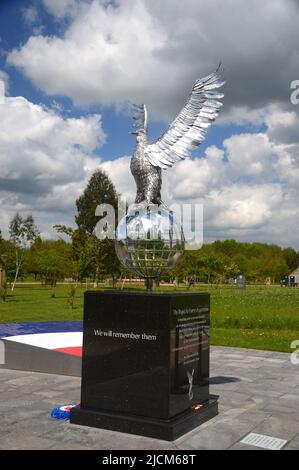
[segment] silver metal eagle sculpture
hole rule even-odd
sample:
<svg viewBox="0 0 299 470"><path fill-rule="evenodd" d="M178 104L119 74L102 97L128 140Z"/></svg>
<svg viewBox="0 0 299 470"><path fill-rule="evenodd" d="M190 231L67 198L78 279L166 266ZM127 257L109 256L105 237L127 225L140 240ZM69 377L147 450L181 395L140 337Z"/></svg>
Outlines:
<svg viewBox="0 0 299 470"><path fill-rule="evenodd" d="M130 168L137 186L136 204L144 202L150 204L164 205L161 199L162 170L171 167L174 163L189 157L191 151L197 149L204 140L209 128L218 115L222 104L221 100L225 95L218 90L226 83L222 78L219 66L215 72L204 78L196 80L190 95L184 107L165 133L153 144L148 144L148 121L147 110L144 104L140 105L132 104L133 117L136 122L135 131L131 133L136 135L136 147L131 160Z"/></svg>

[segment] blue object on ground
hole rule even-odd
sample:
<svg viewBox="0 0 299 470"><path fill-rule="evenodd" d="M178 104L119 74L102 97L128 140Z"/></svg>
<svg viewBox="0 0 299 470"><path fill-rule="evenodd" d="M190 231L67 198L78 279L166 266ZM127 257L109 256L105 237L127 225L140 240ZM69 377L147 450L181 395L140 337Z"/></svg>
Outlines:
<svg viewBox="0 0 299 470"><path fill-rule="evenodd" d="M66 404L68 405L64 405L54 408L51 412L51 416L53 419L60 420L66 420L70 419L70 409L78 405L72 404Z"/></svg>

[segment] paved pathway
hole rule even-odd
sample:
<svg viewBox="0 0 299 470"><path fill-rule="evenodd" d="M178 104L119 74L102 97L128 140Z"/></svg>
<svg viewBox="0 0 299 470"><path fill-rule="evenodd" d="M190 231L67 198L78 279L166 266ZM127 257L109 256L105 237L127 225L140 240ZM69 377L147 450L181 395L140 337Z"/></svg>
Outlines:
<svg viewBox="0 0 299 470"><path fill-rule="evenodd" d="M1 396L0 409L1 422L0 433L0 449L105 449L109 450L140 449L152 450L169 449L193 450L198 449L257 449L240 443L240 440L250 432L260 433L288 440L287 449L299 449L299 366L292 365L289 354L218 347L213 347L211 354L211 393L220 395L219 416L172 443L113 432L72 425L67 422L53 421L49 416L51 409L59 404L80 401L80 378L0 369L0 392Z"/></svg>

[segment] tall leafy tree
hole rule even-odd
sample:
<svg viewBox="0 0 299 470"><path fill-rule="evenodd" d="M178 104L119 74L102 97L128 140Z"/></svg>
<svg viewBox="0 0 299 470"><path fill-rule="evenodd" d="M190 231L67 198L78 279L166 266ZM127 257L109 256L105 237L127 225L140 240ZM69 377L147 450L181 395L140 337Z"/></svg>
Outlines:
<svg viewBox="0 0 299 470"><path fill-rule="evenodd" d="M299 253L295 253L297 252L292 248L289 247L282 250L283 257L287 264L290 270L294 270L299 267Z"/></svg>
<svg viewBox="0 0 299 470"><path fill-rule="evenodd" d="M117 195L115 187L105 172L99 169L94 172L89 181L82 195L77 199L76 204L78 213L76 217L76 221L78 228L91 235L94 231L98 219L95 214L96 207L101 204L109 204L113 206L116 213L117 209Z"/></svg>
<svg viewBox="0 0 299 470"><path fill-rule="evenodd" d="M73 257L75 263L77 275L79 279L86 277L93 277L97 285L99 278L109 275L113 277L118 276L120 271L119 262L116 256L113 241L108 239L100 240L95 236L94 231L96 225L99 219L95 214L97 206L101 204L110 204L114 209L117 218L117 193L113 184L107 175L101 170L97 170L92 175L83 193L76 201L77 210L76 221L78 228L74 229L61 225L53 226L58 232L68 236L72 239Z"/></svg>
<svg viewBox="0 0 299 470"><path fill-rule="evenodd" d="M16 212L16 214L11 221L9 227L10 239L15 247L15 273L14 280L12 286L12 291L14 290L15 286L24 258L24 254L25 250L29 248L39 235L39 232L36 226L32 215L28 215L27 218L22 218L20 214Z"/></svg>
<svg viewBox="0 0 299 470"><path fill-rule="evenodd" d="M75 272L74 268L74 264L72 256L72 244L62 240L42 240L39 236L28 251L26 251L26 256L24 256L24 269L27 273L35 276L36 280L38 275L40 278L56 280L57 279L62 279L66 277L73 277Z"/></svg>
<svg viewBox="0 0 299 470"><path fill-rule="evenodd" d="M114 244L112 240L99 240L94 234L94 230L99 218L95 214L97 206L101 204L110 204L114 209L116 219L117 217L117 206L118 202L116 189L106 173L99 169L94 172L89 181L82 195L77 199L76 204L78 213L75 219L78 227L78 233L73 234L74 249L76 253L80 275L86 274L92 270L97 285L99 277L106 275L113 275L119 271L119 263L115 253Z"/></svg>

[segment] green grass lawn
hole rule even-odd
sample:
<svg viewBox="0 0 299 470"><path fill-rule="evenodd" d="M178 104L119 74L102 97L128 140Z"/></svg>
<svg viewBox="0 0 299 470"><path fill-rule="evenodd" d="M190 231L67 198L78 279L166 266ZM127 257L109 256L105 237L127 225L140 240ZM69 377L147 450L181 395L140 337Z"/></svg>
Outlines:
<svg viewBox="0 0 299 470"><path fill-rule="evenodd" d="M291 341L299 340L299 289L287 289L273 286L265 287L256 287L250 286L244 291L239 291L233 286L220 286L214 287L201 286L200 290L211 292L211 344L219 345L290 352ZM84 286L76 288L75 309L71 310L68 302L70 286L64 285L57 285L55 292L56 297L52 298L52 288L36 285L17 285L14 293L9 293L6 303L0 303L0 322L68 320L82 320Z"/></svg>
<svg viewBox="0 0 299 470"><path fill-rule="evenodd" d="M86 288L80 287L77 288L75 302L75 308L71 311L68 301L70 288L66 285L57 285L55 289L55 297L52 299L52 288L48 287L44 287L39 284L25 285L17 285L13 293L9 292L6 303L0 303L0 322L12 322L68 320L81 320L83 316L83 293Z"/></svg>

